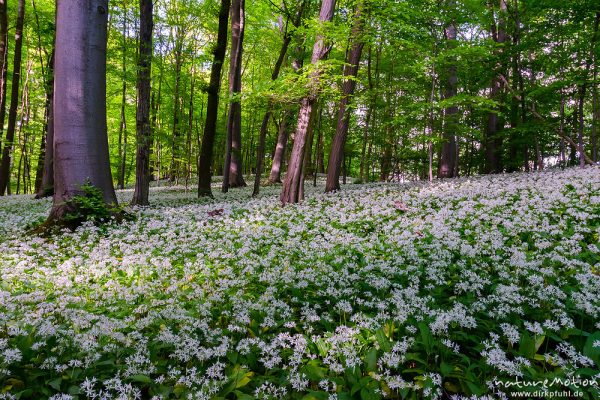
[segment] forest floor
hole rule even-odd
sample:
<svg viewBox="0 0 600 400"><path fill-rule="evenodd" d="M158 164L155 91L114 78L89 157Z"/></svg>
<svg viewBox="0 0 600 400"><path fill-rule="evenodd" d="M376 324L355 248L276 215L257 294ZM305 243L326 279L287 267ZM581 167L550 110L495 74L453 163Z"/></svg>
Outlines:
<svg viewBox="0 0 600 400"><path fill-rule="evenodd" d="M466 178L429 183L346 185L340 193L327 195L307 184L307 199L303 204L281 207L278 202L279 187L266 188L259 199L250 199L250 189L235 190L212 201L195 199L195 191L181 188L153 188L150 208L133 210L136 220L102 227L90 225L47 239L25 235L26 227L47 215L51 201L22 196L4 197L0 203L0 399L132 399L136 398L323 399L436 398L460 397L499 398L504 396L561 397L554 392L569 391L571 397L600 398L600 168L587 168ZM132 191L120 191L120 201L129 201Z"/></svg>

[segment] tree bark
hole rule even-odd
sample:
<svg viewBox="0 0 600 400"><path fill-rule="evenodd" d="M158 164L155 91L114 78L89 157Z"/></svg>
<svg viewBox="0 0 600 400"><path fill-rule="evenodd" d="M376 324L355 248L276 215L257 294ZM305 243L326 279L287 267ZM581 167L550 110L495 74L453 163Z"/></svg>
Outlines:
<svg viewBox="0 0 600 400"><path fill-rule="evenodd" d="M7 89L8 52L8 25L7 0L0 0L0 149L2 141L5 119L5 109Z"/></svg>
<svg viewBox="0 0 600 400"><path fill-rule="evenodd" d="M585 152L584 149L583 133L584 129L584 105L588 82L589 72L593 58L600 20L600 12L596 12L596 14L591 41L591 49L589 55L586 59L583 75L582 83L579 88L578 111L578 140L579 164L582 169L585 165L586 161L584 157Z"/></svg>
<svg viewBox="0 0 600 400"><path fill-rule="evenodd" d="M117 177L117 185L118 189L124 189L125 181L125 171L127 148L127 127L125 111L127 87L127 67L126 59L127 43L127 21L126 10L127 4L123 1L123 14L122 37L122 63L121 67L122 77L121 100L118 145L119 165Z"/></svg>
<svg viewBox="0 0 600 400"><path fill-rule="evenodd" d="M294 143L283 188L280 196L280 200L283 205L290 203L297 203L302 200L302 195L304 183L302 177L304 169L303 163L309 123L314 104L318 96L320 76L322 72L317 68L309 75L309 94L302 99L299 114L296 131L294 137ZM311 64L315 65L326 57L330 49L325 45L325 38L323 34L319 33L314 44L311 60ZM321 24L332 21L335 8L336 0L322 0L319 20Z"/></svg>
<svg viewBox="0 0 600 400"><path fill-rule="evenodd" d="M137 205L144 206L149 204L150 164L150 146L152 139L152 131L150 123L151 70L153 51L152 39L153 25L153 4L152 0L139 0L140 14L139 49L137 77L137 90L138 94L137 99L136 122L137 149L136 156L136 182L132 201L132 205Z"/></svg>
<svg viewBox="0 0 600 400"><path fill-rule="evenodd" d="M485 143L485 173L499 173L503 171L502 160L502 144L503 142L500 130L502 126L500 119L498 109L488 113L487 120L487 124L484 131ZM499 19L497 24L494 22L491 27L491 32L494 42L502 46L506 42L505 16L507 9L506 0L500 0L499 13ZM490 98L500 103L502 101L503 81L496 75L492 80ZM499 61L496 66L500 73L505 74L503 62ZM495 52L496 57L502 57L502 47Z"/></svg>
<svg viewBox="0 0 600 400"><path fill-rule="evenodd" d="M231 6L231 29L232 35L229 80L229 91L232 98L230 105L227 126L227 142L225 156L222 191L227 192L230 187L239 187L246 186L243 176L241 141L241 101L238 97L241 91L241 78L245 15L245 0L233 0Z"/></svg>
<svg viewBox="0 0 600 400"><path fill-rule="evenodd" d="M217 42L214 52L214 57L211 69L211 73L210 82L207 91L208 92L206 118L205 122L198 169L199 180L198 187L198 197L207 196L212 197L211 187L213 152L218 113L219 93L221 81L221 72L227 45L227 36L230 0L222 0L219 15Z"/></svg>
<svg viewBox="0 0 600 400"><path fill-rule="evenodd" d="M182 27L176 27L175 42L175 80L174 97L173 120L172 132L171 153L171 161L169 177L169 182L176 182L180 174L181 154L180 148L181 148L180 140L181 136L180 117L181 110L180 99L181 78L183 42Z"/></svg>
<svg viewBox="0 0 600 400"><path fill-rule="evenodd" d="M458 106L451 106L444 109L444 115L443 141L440 156L440 161L438 171L438 178L451 178L455 176L457 160L456 154L457 150L456 139L456 129L458 113ZM457 71L455 63L448 66L446 83L444 87L443 94L443 99L450 99L456 96L457 90ZM444 28L445 37L451 49L455 46L457 35L457 28L454 20Z"/></svg>
<svg viewBox="0 0 600 400"><path fill-rule="evenodd" d="M285 152L287 147L288 137L288 126L292 117L292 112L286 109L279 125L277 141L272 163L272 166L269 178L269 183L281 183L281 176L282 166L285 156Z"/></svg>
<svg viewBox="0 0 600 400"><path fill-rule="evenodd" d="M11 156L16 125L17 113L17 109L19 101L19 87L21 72L22 46L23 40L23 30L25 11L25 5L24 0L19 0L15 36L15 46L13 66L13 73L11 93L11 100L8 118L8 124L5 142L2 154L2 158L0 166L0 196L4 195L7 189L9 182L10 172Z"/></svg>
<svg viewBox="0 0 600 400"><path fill-rule="evenodd" d="M351 113L349 109L350 102L355 89L360 60L364 43L362 35L364 21L363 12L364 3L358 3L355 13L353 26L351 31L351 35L353 42L344 69L344 75L345 79L342 88L342 96L339 107L336 130L331 149L327 169L327 175L325 192L329 192L340 190L339 176L344 158L344 149L347 138Z"/></svg>
<svg viewBox="0 0 600 400"><path fill-rule="evenodd" d="M48 222L60 223L70 210L67 200L82 193L81 187L88 182L102 192L104 200L107 204L117 204L109 162L106 114L106 45L108 0L82 0L75 2L60 0L57 5L54 111L54 154L55 192Z"/></svg>
<svg viewBox="0 0 600 400"><path fill-rule="evenodd" d="M50 196L54 194L54 170L53 166L54 162L54 109L53 105L54 87L54 65L55 51L53 48L51 57L48 66L48 75L45 112L46 116L44 128L45 132L43 165L41 173L41 179L39 185L36 185L36 198L42 198Z"/></svg>
<svg viewBox="0 0 600 400"><path fill-rule="evenodd" d="M257 154L254 188L253 189L253 196L258 196L260 189L260 181L262 176L265 153L265 144L269 121L272 115L273 109L273 105L272 101L269 101L265 115L261 124ZM288 22L285 25L285 31L281 48L270 79L274 82L278 77L290 43L292 39L292 34L289 30ZM303 0L292 24L297 28L300 24L303 13L306 1ZM285 139L287 143L287 136Z"/></svg>

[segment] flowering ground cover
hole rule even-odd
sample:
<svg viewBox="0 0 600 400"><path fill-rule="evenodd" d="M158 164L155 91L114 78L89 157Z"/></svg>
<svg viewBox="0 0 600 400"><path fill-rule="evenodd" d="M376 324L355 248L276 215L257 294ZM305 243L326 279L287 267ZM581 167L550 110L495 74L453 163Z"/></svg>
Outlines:
<svg viewBox="0 0 600 400"><path fill-rule="evenodd" d="M214 201L199 200L181 188L155 188L151 194L152 208L134 209L137 219L112 226L87 226L48 239L26 236L27 227L46 215L51 203L20 196L3 198L0 207L0 399L265 399L504 398L519 393L538 398L540 389L570 391L570 397L600 398L600 247L600 169L588 168L458 179L434 183L347 185L341 193L325 195L307 186L308 198L302 205L279 207L276 187L257 199L250 199L248 190L221 195ZM132 192L120 192L122 202L130 198Z"/></svg>

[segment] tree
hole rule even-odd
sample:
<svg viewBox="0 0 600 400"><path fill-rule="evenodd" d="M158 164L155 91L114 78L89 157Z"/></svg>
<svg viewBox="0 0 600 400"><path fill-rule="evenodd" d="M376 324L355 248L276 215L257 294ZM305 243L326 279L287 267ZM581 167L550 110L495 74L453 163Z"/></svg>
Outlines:
<svg viewBox="0 0 600 400"><path fill-rule="evenodd" d="M19 85L21 73L22 43L23 45L23 30L25 11L25 4L24 0L19 0L15 36L15 46L13 66L13 73L11 93L11 100L8 117L8 126L0 166L0 196L4 195L7 189L9 183L11 163L11 155L12 151L17 118L17 111L19 99Z"/></svg>
<svg viewBox="0 0 600 400"><path fill-rule="evenodd" d="M229 81L229 92L231 99L227 124L227 143L226 147L222 191L227 192L229 187L237 187L246 186L243 176L241 145L242 138L241 133L241 101L239 97L241 90L241 82L242 60L245 18L245 0L233 0L231 6L231 29L232 33Z"/></svg>
<svg viewBox="0 0 600 400"><path fill-rule="evenodd" d="M339 107L336 130L330 154L327 171L327 177L325 191L330 192L340 189L339 179L341 170L342 162L344 158L344 147L346 142L351 114L349 109L350 101L355 89L360 60L364 43L363 33L364 25L364 2L359 2L356 7L353 26L351 33L353 42L347 58L344 70L344 75L345 79L342 88L342 96Z"/></svg>
<svg viewBox="0 0 600 400"><path fill-rule="evenodd" d="M256 163L256 172L253 192L253 196L258 196L260 189L260 184L263 168L265 149L265 141L269 122L273 112L273 102L269 101L266 112L263 118L260 129L259 140ZM280 51L271 76L271 80L275 81L278 77L290 43L293 37L293 32L289 25L288 21L285 23L283 40ZM304 10L306 0L302 0L294 18L292 22L294 28L298 28L300 24ZM284 132L286 124L285 121L286 115L282 121ZM280 144L278 140L278 149L285 147L285 144ZM289 20L291 16L287 14L286 19ZM283 136L280 140L284 140ZM287 143L287 136L285 139Z"/></svg>
<svg viewBox="0 0 600 400"><path fill-rule="evenodd" d="M68 200L82 193L82 187L87 183L101 191L106 204L113 205L117 204L109 162L106 115L106 49L108 0L81 0L77 2L58 1L57 8L54 113L54 148L55 192L48 222L61 225L72 208Z"/></svg>
<svg viewBox="0 0 600 400"><path fill-rule="evenodd" d="M151 137L150 114L151 72L152 57L153 5L152 0L139 0L140 14L139 51L138 59L137 82L137 93L136 129L137 141L136 166L136 181L132 204L137 205L148 205L150 174L149 166Z"/></svg>
<svg viewBox="0 0 600 400"><path fill-rule="evenodd" d="M307 140L309 125L314 106L318 97L320 77L322 72L317 64L321 61L325 59L331 48L326 45L324 33L320 32L317 36L313 49L311 60L311 65L316 67L311 72L309 78L309 93L302 98L300 108L297 125L294 137L294 142L289 162L285 180L280 197L282 205L290 203L297 203L303 199L304 169L305 149ZM336 0L322 0L319 20L322 25L333 20Z"/></svg>
<svg viewBox="0 0 600 400"><path fill-rule="evenodd" d="M219 15L218 31L216 45L213 53L214 57L211 69L210 81L207 90L208 95L206 117L200 153L198 171L199 180L198 185L198 197L206 196L212 197L211 185L213 153L218 113L219 97L219 93L221 81L221 72L227 45L227 35L230 0L221 0Z"/></svg>
<svg viewBox="0 0 600 400"><path fill-rule="evenodd" d="M443 140L438 171L438 177L443 178L450 178L456 176L457 168L457 151L456 134L458 107L455 105L450 105L444 109L444 119ZM447 76L443 93L443 98L452 100L456 96L457 90L457 69L455 61L451 60L446 72ZM452 16L450 23L449 21L444 29L444 35L450 49L456 46L457 34L457 29L456 22ZM451 1L451 8L455 7L454 1Z"/></svg>
<svg viewBox="0 0 600 400"><path fill-rule="evenodd" d="M7 0L0 0L0 149L1 147L2 140L5 118L5 108L6 98L7 82L8 56L8 25Z"/></svg>

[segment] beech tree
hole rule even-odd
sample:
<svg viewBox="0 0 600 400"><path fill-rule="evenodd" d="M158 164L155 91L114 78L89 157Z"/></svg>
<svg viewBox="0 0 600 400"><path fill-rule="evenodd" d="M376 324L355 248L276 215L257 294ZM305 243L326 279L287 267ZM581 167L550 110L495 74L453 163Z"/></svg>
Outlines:
<svg viewBox="0 0 600 400"><path fill-rule="evenodd" d="M214 55L210 75L210 80L207 90L207 102L206 117L199 159L198 174L198 197L208 196L212 197L211 185L212 177L212 172L211 168L213 160L214 144L216 132L216 127L218 115L219 93L221 82L221 72L225 56L227 45L227 34L230 4L230 0L221 0L220 8L218 16L218 31L216 43L213 54Z"/></svg>
<svg viewBox="0 0 600 400"><path fill-rule="evenodd" d="M335 191L340 189L339 179L344 155L344 147L346 143L351 114L349 107L356 85L356 77L358 73L359 65L364 43L363 31L364 27L364 11L365 3L359 2L356 7L351 35L353 42L349 52L344 69L344 75L345 79L342 88L342 98L340 102L335 135L333 141L328 164L325 192Z"/></svg>
<svg viewBox="0 0 600 400"><path fill-rule="evenodd" d="M59 1L57 5L56 53L55 58L54 127L54 152L55 192L48 222L60 223L71 210L71 206L68 201L75 196L82 194L82 186L89 183L101 191L105 202L110 205L117 205L109 161L106 118L106 45L108 0L81 0L76 2Z"/></svg>
<svg viewBox="0 0 600 400"><path fill-rule="evenodd" d="M19 102L19 84L21 76L21 67L23 36L23 31L25 12L25 4L24 0L19 0L18 7L15 35L15 46L13 66L13 74L11 93L11 100L8 117L8 124L6 137L2 153L2 157L0 165L0 196L3 196L7 190L7 186L9 183L11 162L11 158L13 149L13 144L17 120L17 110Z"/></svg>
<svg viewBox="0 0 600 400"><path fill-rule="evenodd" d="M232 34L229 79L229 93L231 98L227 123L227 136L222 188L223 192L227 192L229 187L239 187L246 186L243 176L241 142L242 142L241 127L242 119L241 100L239 97L241 90L241 80L243 47L245 16L245 0L232 0L231 7L231 30Z"/></svg>
<svg viewBox="0 0 600 400"><path fill-rule="evenodd" d="M280 196L280 200L283 205L290 203L297 203L303 199L305 155L309 126L315 103L318 97L320 76L322 72L317 64L321 61L325 59L331 48L326 45L324 34L322 32L318 34L314 45L310 63L315 67L309 77L309 93L302 98L299 112L297 125L294 136L294 142L290 158L283 188ZM334 0L322 0L319 20L321 24L329 22L333 19L336 1Z"/></svg>
<svg viewBox="0 0 600 400"><path fill-rule="evenodd" d="M137 100L136 123L137 148L136 159L136 181L132 204L137 205L148 205L150 177L150 148L151 138L150 115L151 72L152 54L153 8L152 0L139 0L140 16L139 49L138 61L137 82Z"/></svg>

